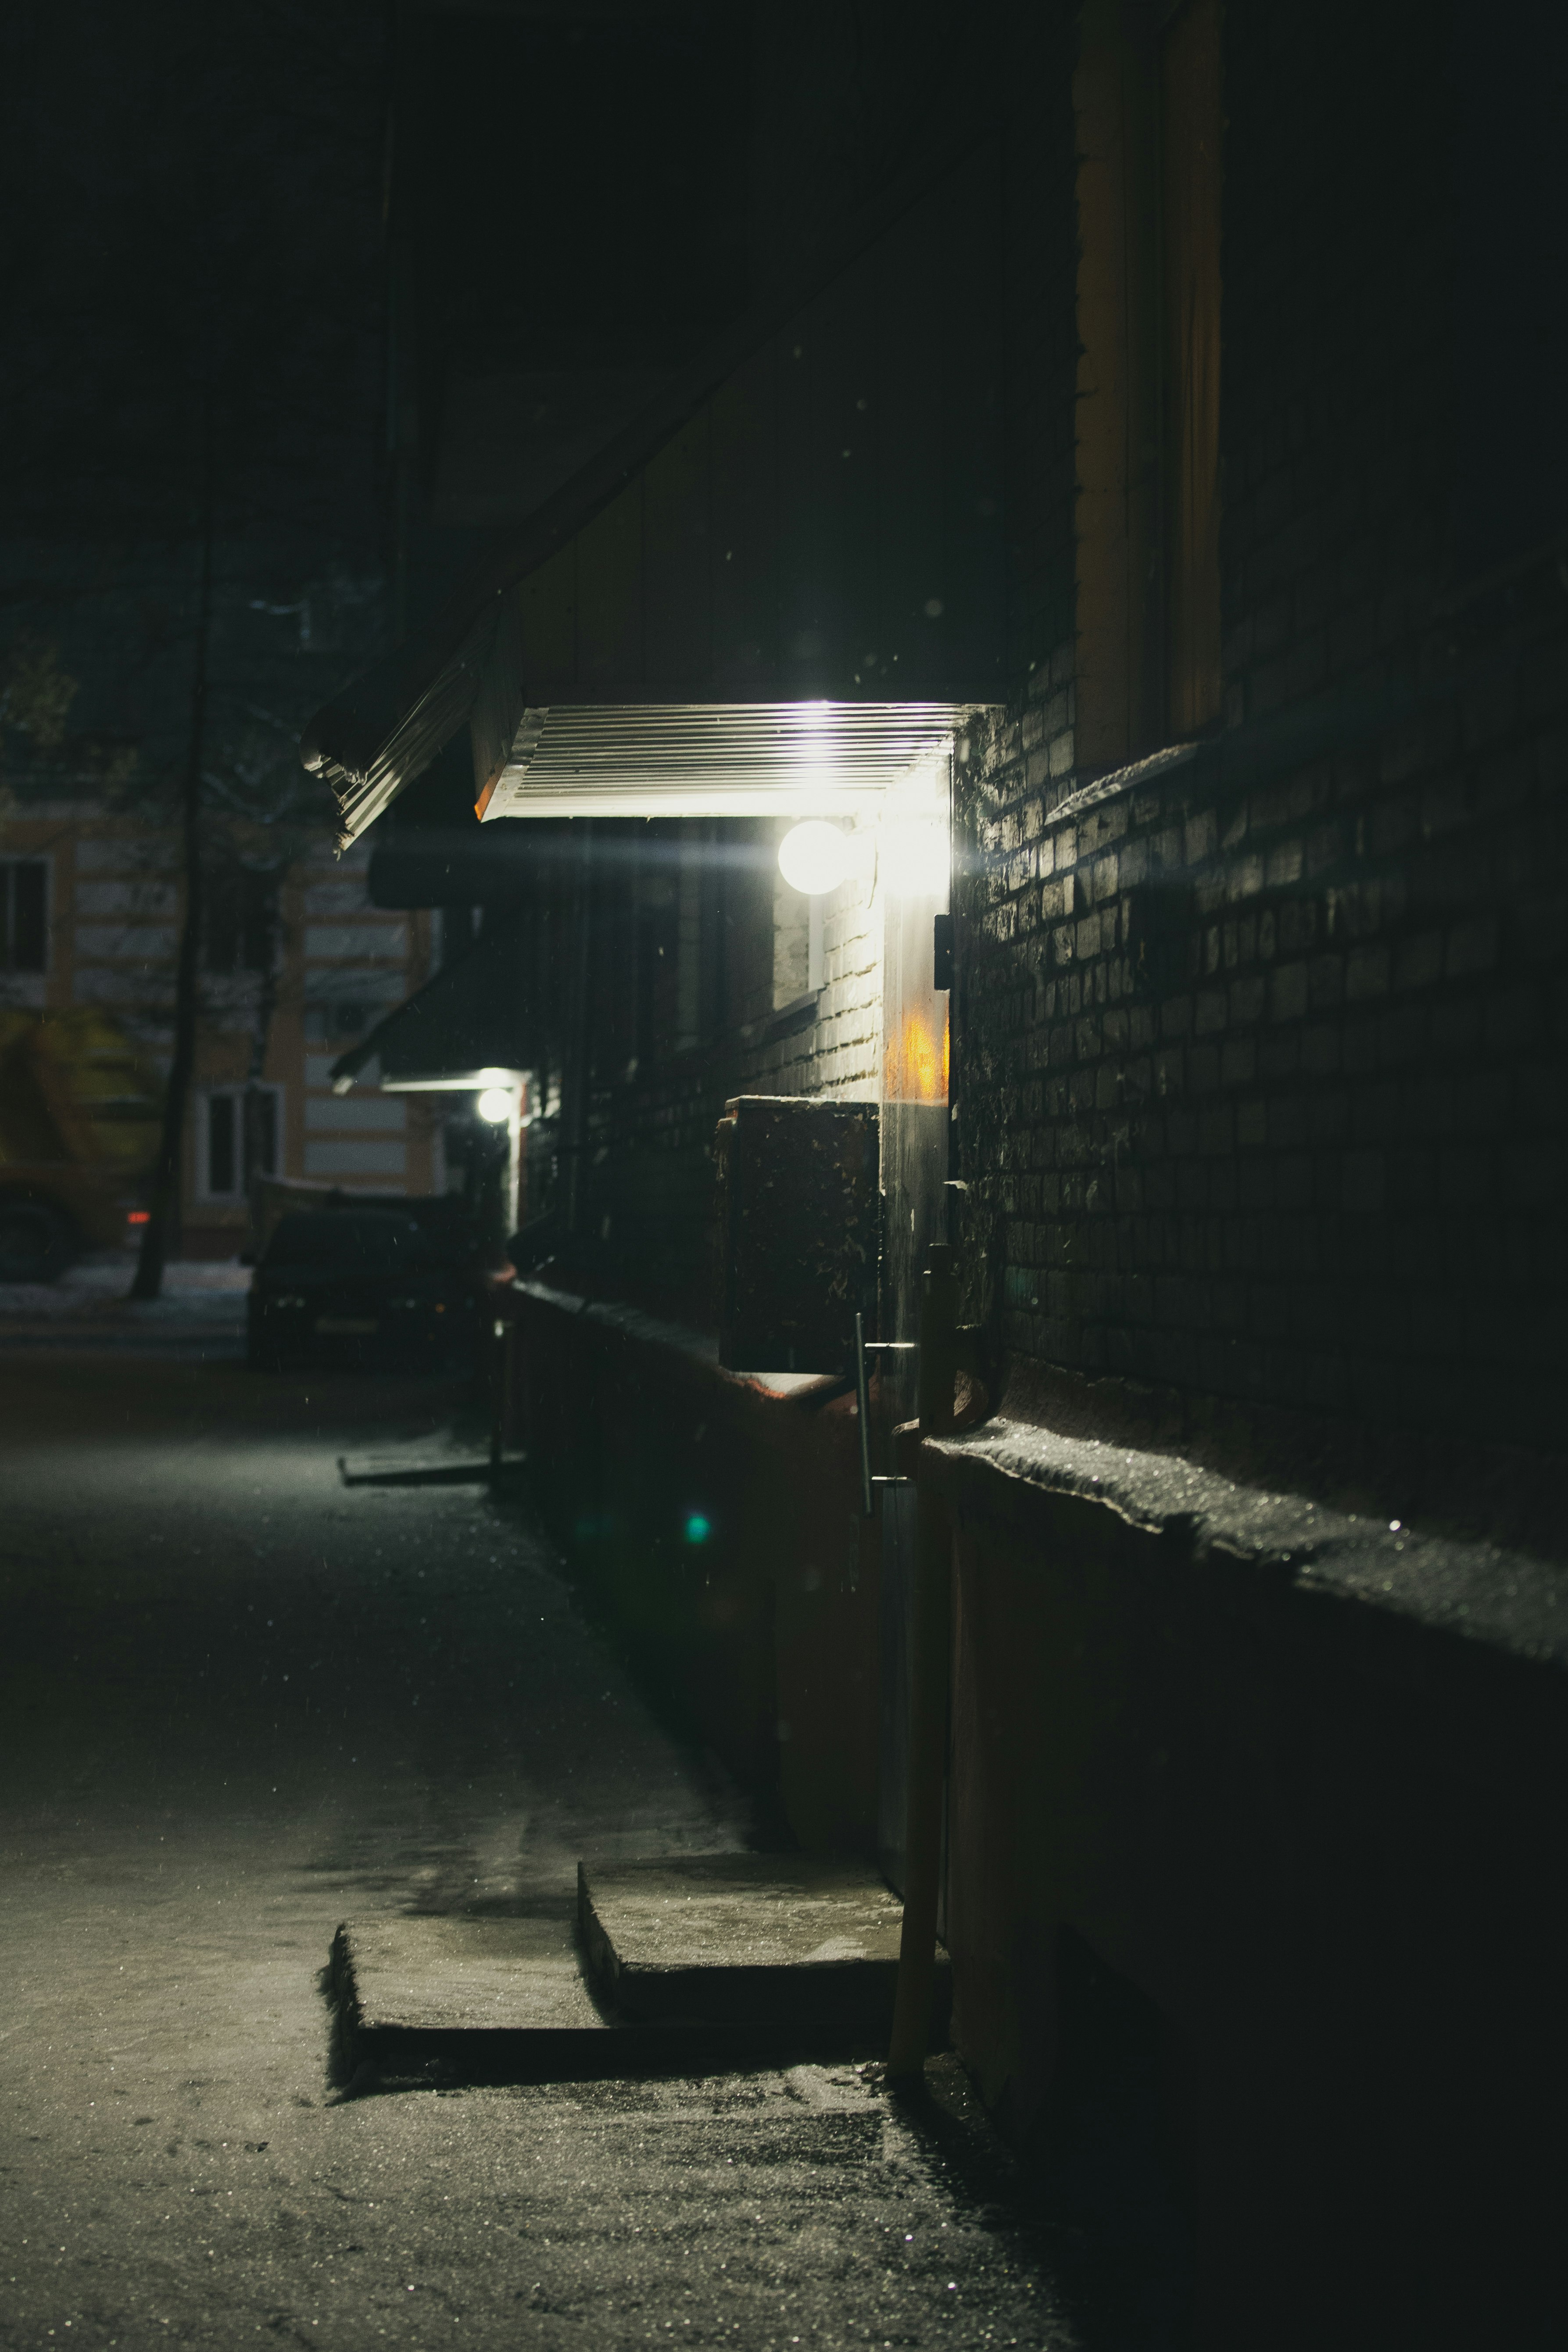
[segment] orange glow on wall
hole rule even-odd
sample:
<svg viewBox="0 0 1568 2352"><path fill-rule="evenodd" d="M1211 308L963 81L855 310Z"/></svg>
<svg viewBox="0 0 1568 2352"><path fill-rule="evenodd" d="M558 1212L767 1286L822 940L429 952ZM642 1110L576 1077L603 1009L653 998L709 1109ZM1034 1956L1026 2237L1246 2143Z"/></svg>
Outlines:
<svg viewBox="0 0 1568 2352"><path fill-rule="evenodd" d="M932 1026L922 1013L912 1011L906 1015L900 1034L888 1046L884 1067L884 1099L942 1102L947 1097L950 1063L949 1030L944 1008L940 1044L933 1034Z"/></svg>

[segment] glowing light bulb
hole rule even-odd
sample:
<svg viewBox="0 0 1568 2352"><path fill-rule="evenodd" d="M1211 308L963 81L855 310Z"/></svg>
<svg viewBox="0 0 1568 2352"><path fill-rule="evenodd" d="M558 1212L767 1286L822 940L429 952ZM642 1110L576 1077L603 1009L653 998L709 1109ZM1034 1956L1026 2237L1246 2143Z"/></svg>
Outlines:
<svg viewBox="0 0 1568 2352"><path fill-rule="evenodd" d="M510 1120L512 1109L512 1096L510 1089L500 1087L489 1087L479 1094L477 1104L478 1115L489 1123L500 1124Z"/></svg>
<svg viewBox="0 0 1568 2352"><path fill-rule="evenodd" d="M784 880L794 888L808 896L823 895L837 888L846 880L850 870L852 854L845 833L826 820L814 819L796 824L783 838L778 848L778 865Z"/></svg>

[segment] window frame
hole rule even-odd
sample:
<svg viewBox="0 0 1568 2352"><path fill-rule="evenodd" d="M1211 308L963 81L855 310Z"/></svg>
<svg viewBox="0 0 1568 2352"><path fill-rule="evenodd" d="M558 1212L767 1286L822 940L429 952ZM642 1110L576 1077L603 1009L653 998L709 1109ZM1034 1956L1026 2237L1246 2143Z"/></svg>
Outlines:
<svg viewBox="0 0 1568 2352"><path fill-rule="evenodd" d="M213 866L203 876L204 899L202 913L201 969L209 980L232 982L253 982L279 970L282 945L281 896L282 876L274 869L234 862ZM227 932L215 933L214 921L231 888L235 898L234 919ZM233 960L219 963L215 956L221 937L232 943ZM260 961L247 961L249 949L266 943Z"/></svg>
<svg viewBox="0 0 1568 2352"><path fill-rule="evenodd" d="M1113 769L1177 740L1194 740L1221 725L1224 692L1220 533L1223 490L1220 421L1224 341L1224 0L1084 0L1074 90L1079 244L1075 299L1079 350L1077 373L1075 528L1075 763L1090 773Z"/></svg>
<svg viewBox="0 0 1568 2352"><path fill-rule="evenodd" d="M243 1206L247 1197L243 1168L243 1104L250 1087L247 1082L206 1085L197 1090L195 1143L196 1199L214 1205ZM233 1190L215 1191L211 1181L211 1105L223 1098L235 1105L237 1172L241 1180ZM279 1175L284 1157L284 1120L287 1088L279 1082L258 1082L256 1090L272 1097L274 1120L272 1166L258 1172L267 1176Z"/></svg>

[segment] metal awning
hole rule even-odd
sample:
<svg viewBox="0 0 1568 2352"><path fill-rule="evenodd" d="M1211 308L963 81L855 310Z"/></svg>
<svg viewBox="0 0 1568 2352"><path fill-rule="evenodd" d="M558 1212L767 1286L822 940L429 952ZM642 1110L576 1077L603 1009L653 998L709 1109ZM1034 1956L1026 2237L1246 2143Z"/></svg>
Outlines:
<svg viewBox="0 0 1568 2352"><path fill-rule="evenodd" d="M761 704L570 706L524 710L509 755L485 793L480 816L644 816L655 801L660 815L826 814L873 799L947 757L963 709L942 703L844 704L823 701Z"/></svg>
<svg viewBox="0 0 1568 2352"><path fill-rule="evenodd" d="M484 818L829 813L875 797L942 758L967 713L1005 700L1009 665L1000 352L996 337L949 331L945 320L996 314L1001 158L988 148L971 151L862 224L813 288L733 333L546 507L429 629L323 709L305 734L301 757L336 793L344 840L361 834L467 721L472 741L475 807Z"/></svg>
<svg viewBox="0 0 1568 2352"><path fill-rule="evenodd" d="M365 1037L331 1065L333 1092L344 1093L374 1066L384 1087L500 1084L512 1073L542 1066L543 1042L526 994L524 929L520 920L491 918L475 943L377 1023Z"/></svg>

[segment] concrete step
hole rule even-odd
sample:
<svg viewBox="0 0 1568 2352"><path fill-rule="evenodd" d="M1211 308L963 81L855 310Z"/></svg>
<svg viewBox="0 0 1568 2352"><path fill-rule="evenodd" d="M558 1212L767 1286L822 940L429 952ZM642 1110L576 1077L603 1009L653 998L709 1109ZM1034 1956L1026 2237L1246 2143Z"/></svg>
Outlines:
<svg viewBox="0 0 1568 2352"><path fill-rule="evenodd" d="M405 1916L346 1921L334 1937L331 1966L340 1997L352 1995L361 2032L540 2030L602 2032L606 2021L583 1979L569 1910L563 1905L551 1916Z"/></svg>
<svg viewBox="0 0 1568 2352"><path fill-rule="evenodd" d="M331 2019L331 2070L337 2085L350 2095L400 2082L527 2083L597 2080L723 2071L738 2065L882 2055L887 2026L880 2001L774 2000L770 2005L707 2003L707 2013L637 2013L615 2007L595 1978L584 1972L571 1899L567 1896L528 1916L405 1914L350 1919L337 1928L323 1981Z"/></svg>
<svg viewBox="0 0 1568 2352"><path fill-rule="evenodd" d="M508 1448L498 1464L493 1465L488 1454L463 1454L451 1452L339 1456L337 1465L343 1486L430 1486L488 1483L499 1471L507 1472L521 1466L527 1458L521 1451Z"/></svg>
<svg viewBox="0 0 1568 2352"><path fill-rule="evenodd" d="M563 1897L528 1916L407 1915L353 1918L339 1926L323 1980L331 2019L331 2072L339 2087L351 2093L406 2080L465 2083L584 2079L615 2074L624 2062L611 2020L594 1996L579 1962L571 1898Z"/></svg>
<svg viewBox="0 0 1568 2352"><path fill-rule="evenodd" d="M578 1866L579 1928L584 1952L601 1995L624 2018L689 2025L838 2033L881 2042L890 2026L902 1920L902 1905L876 1873L864 1864L816 1855L726 1853ZM951 1990L946 1956L940 1953L934 2039L944 2040Z"/></svg>
<svg viewBox="0 0 1568 2352"><path fill-rule="evenodd" d="M336 1930L324 1981L332 2020L332 2073L350 2090L405 2079L469 2082L570 2081L708 2069L773 2060L881 2056L890 2027L902 1918L899 1899L864 1865L816 1856L727 1853L579 1866L577 1898L542 1893L524 1915L405 1913L350 1918ZM940 1952L932 2047L945 2042L951 1990L946 1956Z"/></svg>

